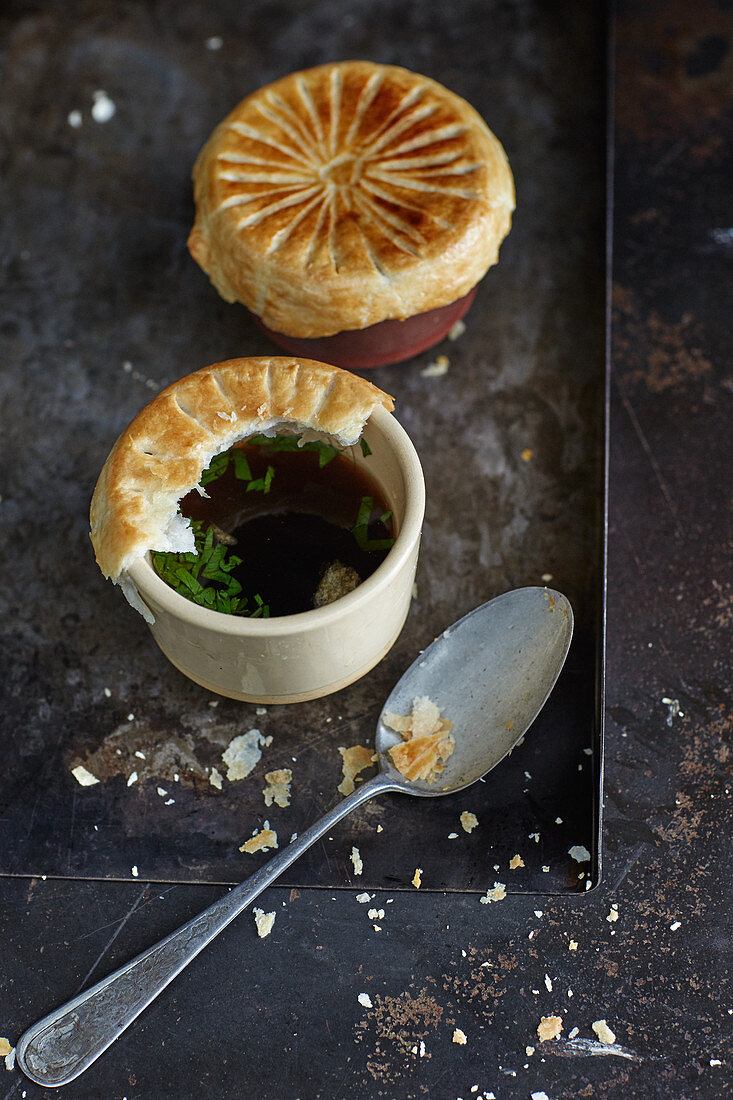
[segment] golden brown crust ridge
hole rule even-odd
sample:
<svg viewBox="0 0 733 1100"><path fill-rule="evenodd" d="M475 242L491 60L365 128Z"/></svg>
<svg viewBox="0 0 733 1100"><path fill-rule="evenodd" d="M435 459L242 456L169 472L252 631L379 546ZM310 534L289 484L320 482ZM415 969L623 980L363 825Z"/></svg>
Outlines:
<svg viewBox="0 0 733 1100"><path fill-rule="evenodd" d="M355 443L373 409L379 404L391 411L394 405L390 396L360 377L316 361L286 357L261 357L231 360L209 366L176 382L156 396L134 419L113 446L101 472L90 504L91 537L100 570L114 581L150 549L193 550L193 539L188 523L178 513L178 501L195 486L213 456L252 434L277 428L310 429L345 445Z"/></svg>
<svg viewBox="0 0 733 1100"><path fill-rule="evenodd" d="M365 327L388 318L402 319L449 303L466 295L497 259L499 246L509 229L514 205L513 179L502 146L468 102L430 79L397 67L350 60L288 75L244 99L214 131L198 157L193 174L197 213L188 248L225 299L242 301L273 330L297 337L316 337Z"/></svg>

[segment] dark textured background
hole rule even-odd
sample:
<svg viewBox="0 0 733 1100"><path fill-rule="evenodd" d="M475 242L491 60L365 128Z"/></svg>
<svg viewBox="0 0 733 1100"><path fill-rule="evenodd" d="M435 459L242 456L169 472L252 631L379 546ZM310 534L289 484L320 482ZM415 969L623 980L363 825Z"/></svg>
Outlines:
<svg viewBox="0 0 733 1100"><path fill-rule="evenodd" d="M725 3L698 2L692 11L675 3L623 4L615 20L616 132L605 844L603 885L586 898L513 896L486 908L470 895L377 894L387 915L377 936L350 892L270 890L263 907L279 911L273 934L259 942L247 917L229 929L90 1072L59 1095L83 1098L160 1097L464 1097L492 1092L501 1100L542 1090L550 1097L719 1097L731 1094L729 965L730 817L726 769L730 751L730 438L731 158L731 16ZM140 8L78 3L62 10L24 3L4 9L3 42L10 55L20 39L34 65L7 65L0 130L7 141L9 112L20 96L27 105L27 131L14 135L15 186L26 179L34 200L6 217L4 238L49 222L47 249L28 270L6 245L1 252L16 294L33 295L40 308L22 331L3 319L14 362L29 374L28 394L49 392L63 362L58 340L84 341L84 318L69 315L78 299L71 271L58 313L45 315L46 285L70 241L86 233L59 199L61 181L73 192L75 171L64 152L66 110L87 105L100 68L86 69L87 99L68 96L69 77L57 68L106 26L110 41ZM218 888L4 879L2 885L3 984L0 996L0 1032L15 1042L24 1028L84 984L111 970L218 895ZM530 4L476 6L457 0L446 16L437 5L395 5L372 14L354 49L386 61L400 42L409 41L415 66L427 71L451 32L468 58L481 44L461 28L476 14L499 29L524 18L523 55L535 66L537 38L553 19ZM89 384L89 441L130 380L114 377L121 359L141 356L130 317L147 313L113 271L140 229L132 223L124 242L108 241L109 267L97 271L100 314L131 341L110 366L86 349L83 373ZM274 32L296 65L310 62L307 35L326 34L336 18L361 18L359 5L271 5L250 48L263 72ZM198 51L204 34L233 35L241 9L215 4L180 17ZM85 442L80 429L75 467L62 452L56 458L72 512L79 477L104 456L101 444ZM62 635L55 678L39 665L33 701L40 721L57 722L43 687L79 670L64 667ZM34 154L45 113L58 163L34 180ZM563 1038L538 1046L535 1031L541 1015L562 1014ZM184 92L174 79L166 90L152 89L163 121ZM615 1030L618 1047L602 1052L589 1025L602 1017ZM5 1097L48 1095L15 1074L6 1074ZM152 278L145 296L162 317L176 306ZM561 30L582 26L586 4L563 4ZM460 64L443 78L482 107L480 89L462 84ZM115 594L99 585L99 614L109 621L119 613ZM67 50L44 51L51 24L70 36ZM150 266L171 247L171 228L161 223ZM67 564L69 583L88 583L88 560L78 552L78 577ZM150 36L166 40L169 29L150 7ZM43 406L43 419L63 418L62 386L57 401ZM212 296L212 326L232 323ZM27 440L26 462L44 447L41 435ZM67 628L95 637L95 624L71 621ZM450 1043L455 1025L467 1032L467 1046ZM179 133L172 145L196 145L194 134ZM112 172L104 201L119 202ZM673 718L663 698L677 699L682 713ZM181 348L187 346L187 318L180 318ZM211 122L227 107L223 88ZM373 1008L359 1006L358 993L369 992ZM514 332L495 337L511 348ZM47 536L67 543L69 530Z"/></svg>
<svg viewBox="0 0 733 1100"><path fill-rule="evenodd" d="M259 866L264 857L241 855L238 847L268 819L282 846L337 801L342 766L337 747L371 743L382 702L419 651L460 615L509 588L538 584L546 572L574 606L577 634L562 681L538 725L503 767L469 792L433 803L383 797L354 815L285 874L284 885L407 889L419 863L426 889L485 890L518 851L526 865L507 885L518 891L583 890L598 869L569 859L573 844L595 853L598 774L599 730L594 708L600 643L604 341L604 58L602 13L564 5L550 20L537 5L467 6L458 21L438 6L381 5L398 27L395 39L374 18L374 5L356 2L338 16L329 3L222 5L190 15L173 3L75 6L71 25L60 7L10 20L6 66L7 192L21 216L7 223L5 474L3 513L13 584L0 593L9 666L0 737L7 747L0 783L0 807L9 842L0 851L1 873L130 880L132 868L157 881L235 882ZM519 196L518 212L499 265L483 280L463 338L415 359L368 375L393 396L425 466L428 500L416 594L406 628L391 653L367 678L327 700L266 710L214 697L170 668L141 621L93 565L88 536L88 498L107 452L120 431L161 384L231 355L273 352L244 309L223 303L184 246L193 218L190 173L199 145L236 100L280 72L355 52L424 70L469 97L506 142ZM231 739L254 726L274 739L251 778L214 790L207 777ZM264 807L264 772L287 766L293 768L292 807ZM93 93L101 86L117 107L105 124L89 116ZM429 379L420 373L439 351L452 359L448 376ZM82 762L102 783L81 789L69 770ZM482 823L469 838L457 823L466 808ZM349 858L353 844L361 850L365 873L356 881ZM222 48L208 50L205 38L217 29ZM80 128L67 123L72 109L83 112Z"/></svg>

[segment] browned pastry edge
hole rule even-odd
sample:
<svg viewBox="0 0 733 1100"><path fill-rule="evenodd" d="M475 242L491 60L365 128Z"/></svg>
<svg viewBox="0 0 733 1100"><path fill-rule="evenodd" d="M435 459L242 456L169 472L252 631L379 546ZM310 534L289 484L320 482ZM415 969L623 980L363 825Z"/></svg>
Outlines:
<svg viewBox="0 0 733 1100"><path fill-rule="evenodd" d="M379 405L390 411L395 407L391 397L364 379L336 367L313 361L288 357L255 357L224 361L199 370L170 385L142 409L116 441L102 469L90 504L91 538L102 574L116 582L126 570L149 550L194 550L192 530L177 508L180 500L197 485L211 458L249 435L283 428L301 432L310 430L343 446L356 443L372 410Z"/></svg>

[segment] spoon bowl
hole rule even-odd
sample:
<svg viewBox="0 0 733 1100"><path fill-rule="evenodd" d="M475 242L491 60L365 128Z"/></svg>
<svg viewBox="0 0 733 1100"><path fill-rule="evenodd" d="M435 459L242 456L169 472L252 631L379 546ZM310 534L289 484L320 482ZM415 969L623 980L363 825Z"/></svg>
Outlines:
<svg viewBox="0 0 733 1100"><path fill-rule="evenodd" d="M315 842L358 806L386 790L430 798L455 793L477 781L511 752L539 713L563 666L572 635L573 617L569 602L560 593L540 588L525 588L506 593L472 611L442 633L410 666L390 695L380 713L376 737L381 769L250 877L189 922L28 1029L17 1044L17 1065L33 1080L47 1087L65 1085L89 1067L199 952ZM415 699L426 694L453 723L455 748L437 782L409 781L393 766L387 751L401 739L384 724L385 713L411 713Z"/></svg>
<svg viewBox="0 0 733 1100"><path fill-rule="evenodd" d="M476 782L499 763L518 744L543 707L556 682L565 661L573 633L573 612L565 595L547 588L529 587L508 592L470 612L438 636L404 674L384 704L377 724L376 745L382 773L410 795L433 796L453 794ZM408 714L419 696L428 696L453 723L455 748L437 782L406 780L392 764L387 751L402 739L384 723L387 713Z"/></svg>

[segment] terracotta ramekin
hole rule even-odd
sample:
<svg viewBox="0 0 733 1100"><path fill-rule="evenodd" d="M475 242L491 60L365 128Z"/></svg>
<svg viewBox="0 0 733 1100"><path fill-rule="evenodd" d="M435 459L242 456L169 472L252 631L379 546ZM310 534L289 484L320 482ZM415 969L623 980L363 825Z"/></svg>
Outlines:
<svg viewBox="0 0 733 1100"><path fill-rule="evenodd" d="M254 619L227 615L198 606L176 592L157 576L147 555L132 566L130 576L155 620L150 627L156 642L172 664L192 680L211 691L233 699L262 704L301 702L334 693L362 677L386 655L401 631L410 606L425 505L425 486L419 458L409 437L394 416L378 406L372 413L362 436L373 453L365 458L358 444L347 451L358 465L365 466L380 486L392 510L397 533L394 545L378 569L352 592L327 606L298 614L267 619Z"/></svg>
<svg viewBox="0 0 733 1100"><path fill-rule="evenodd" d="M267 334L274 343L292 354L325 362L350 370L362 370L403 361L413 357L434 346L442 340L456 323L464 317L473 302L478 287L474 287L467 295L447 305L414 315L403 321L389 319L360 330L343 331L326 337L310 338L291 337L268 328L255 313L250 314L259 328Z"/></svg>

